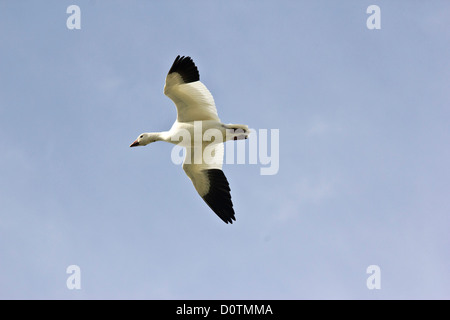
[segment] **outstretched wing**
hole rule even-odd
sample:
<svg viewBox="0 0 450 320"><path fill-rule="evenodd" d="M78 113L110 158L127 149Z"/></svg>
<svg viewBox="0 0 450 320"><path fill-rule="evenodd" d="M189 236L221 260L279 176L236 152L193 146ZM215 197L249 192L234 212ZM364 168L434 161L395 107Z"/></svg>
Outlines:
<svg viewBox="0 0 450 320"><path fill-rule="evenodd" d="M195 152L195 148L187 148L185 160L183 164L183 169L191 180L195 188L199 194L212 210L226 223L232 223L235 218L235 214L231 197L229 184L227 179L222 170L223 157L224 153L224 146L222 142L221 144L210 145L210 147L202 148L203 157L200 160L199 152Z"/></svg>
<svg viewBox="0 0 450 320"><path fill-rule="evenodd" d="M175 104L177 108L177 122L187 122L205 120L215 120L220 121L214 101L213 97L210 92L200 80L198 69L190 57L177 56L166 78L164 90L164 94L168 96Z"/></svg>

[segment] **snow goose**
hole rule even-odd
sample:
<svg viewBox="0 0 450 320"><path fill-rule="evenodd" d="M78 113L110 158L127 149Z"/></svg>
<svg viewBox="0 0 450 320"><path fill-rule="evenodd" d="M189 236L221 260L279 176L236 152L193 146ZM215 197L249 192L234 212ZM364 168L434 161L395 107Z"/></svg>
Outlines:
<svg viewBox="0 0 450 320"><path fill-rule="evenodd" d="M228 181L222 170L224 151L223 142L230 140L247 139L249 132L248 126L244 125L224 124L220 121L214 101L210 92L200 80L198 69L190 57L177 56L166 78L164 92L175 104L177 109L177 118L172 127L169 131L162 132L142 133L129 147L144 146L157 141L164 141L182 146L186 148L185 158L183 164L183 169L192 182L198 193L213 211L226 223L232 223L235 217ZM206 133L211 129L220 133L222 139L212 138L208 139ZM201 140L196 139L196 131L201 127ZM187 139L182 135L187 132L194 138Z"/></svg>

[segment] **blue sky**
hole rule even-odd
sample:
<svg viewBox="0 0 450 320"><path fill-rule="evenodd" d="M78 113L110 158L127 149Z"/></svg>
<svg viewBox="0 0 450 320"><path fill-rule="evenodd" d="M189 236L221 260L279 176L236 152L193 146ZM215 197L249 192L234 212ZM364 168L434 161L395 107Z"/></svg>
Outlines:
<svg viewBox="0 0 450 320"><path fill-rule="evenodd" d="M447 231L450 224L450 148L450 71L448 55L450 44L449 1L209 1L2 1L0 10L0 299L446 299L450 298L450 239ZM141 132L168 130L177 116L174 105L162 92L166 73L177 55L190 55L198 66L202 80L213 94L223 123L245 123L254 129L279 129L280 167L277 175L262 176L258 164L224 165L224 171L230 182L237 222L226 226L204 203L181 168L170 162L171 145L160 143L130 150L129 145ZM373 3L381 7L381 30L366 29L367 7ZM81 30L68 30L66 7L74 4L81 8ZM368 265L378 265L381 270L381 290L369 290L366 285ZM66 268L75 264L81 268L81 290L68 290Z"/></svg>

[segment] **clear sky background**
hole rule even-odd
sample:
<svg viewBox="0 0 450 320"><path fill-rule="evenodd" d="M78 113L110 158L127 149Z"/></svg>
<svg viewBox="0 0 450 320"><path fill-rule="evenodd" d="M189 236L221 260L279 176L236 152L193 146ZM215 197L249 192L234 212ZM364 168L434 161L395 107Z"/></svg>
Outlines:
<svg viewBox="0 0 450 320"><path fill-rule="evenodd" d="M57 299L450 299L450 167L450 2L444 1L25 1L0 0L0 299ZM280 129L280 165L278 175L260 176L261 164L224 165L224 171L230 182L237 222L226 226L204 203L181 168L171 163L172 144L156 143L144 148L128 148L140 132L169 130L177 114L174 105L163 93L164 78L177 54L191 56L199 68L201 79L214 95L222 122L247 124L254 129ZM66 267L75 264L81 268L81 291L66 288ZM366 8L373 3L381 7L381 30L368 30ZM73 3L81 8L81 30L68 30L66 8ZM381 290L369 290L366 285L368 265L381 267Z"/></svg>

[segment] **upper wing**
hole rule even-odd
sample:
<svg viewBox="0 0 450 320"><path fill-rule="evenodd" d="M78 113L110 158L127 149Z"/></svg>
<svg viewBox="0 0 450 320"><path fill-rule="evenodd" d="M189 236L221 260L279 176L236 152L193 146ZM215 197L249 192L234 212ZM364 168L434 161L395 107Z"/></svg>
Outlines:
<svg viewBox="0 0 450 320"><path fill-rule="evenodd" d="M235 218L235 214L232 203L229 184L227 179L222 170L222 166L224 151L224 146L222 142L219 144L211 145L211 147L202 148L203 156L200 160L198 152L196 153L194 148L187 148L185 160L183 164L183 168L186 173L193 183L198 193L213 211L226 223L232 223Z"/></svg>
<svg viewBox="0 0 450 320"><path fill-rule="evenodd" d="M200 80L199 74L198 70L193 61L190 57L184 57L177 56L166 78L164 90L164 94L168 96L175 104L177 108L177 118L178 122L187 122L199 120L215 120L220 121L212 95L206 87Z"/></svg>

